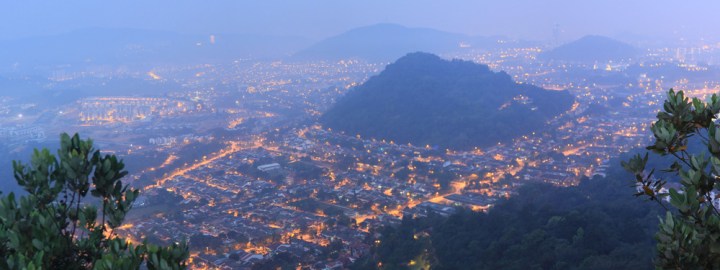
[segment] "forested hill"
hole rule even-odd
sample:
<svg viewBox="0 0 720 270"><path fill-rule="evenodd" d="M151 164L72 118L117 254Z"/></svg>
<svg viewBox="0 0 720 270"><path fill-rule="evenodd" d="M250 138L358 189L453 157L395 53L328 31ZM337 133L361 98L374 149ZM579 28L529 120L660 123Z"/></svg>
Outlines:
<svg viewBox="0 0 720 270"><path fill-rule="evenodd" d="M491 145L543 128L547 120L569 109L575 99L566 91L549 91L535 86L517 83L505 72L493 72L486 66L467 61L455 60L449 61L428 53L411 53L388 65L385 70L349 92L321 117L321 122L327 127L355 134L398 142L461 149Z"/></svg>
<svg viewBox="0 0 720 270"><path fill-rule="evenodd" d="M519 190L518 194L507 200L498 202L487 214L463 211L446 218L438 216L416 219L405 218L398 227L387 227L379 231L382 236L378 239L367 239L371 244L377 243L370 254L356 263L353 269L373 269L381 261L385 269L421 269L417 266L429 266L433 269L553 269L652 269L655 249L653 238L662 209L655 203L632 196L635 191L631 186L632 177L618 165L608 171L608 178L597 177L583 181L579 186L567 188L555 187L544 184L528 184Z"/></svg>

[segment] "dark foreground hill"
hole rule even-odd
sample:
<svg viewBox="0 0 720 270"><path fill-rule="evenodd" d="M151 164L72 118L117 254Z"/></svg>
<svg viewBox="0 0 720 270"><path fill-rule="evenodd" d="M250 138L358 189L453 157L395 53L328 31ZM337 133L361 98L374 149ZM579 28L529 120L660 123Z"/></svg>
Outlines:
<svg viewBox="0 0 720 270"><path fill-rule="evenodd" d="M550 118L569 109L574 99L567 91L549 91L535 86L517 83L505 72L495 73L486 66L467 61L456 60L448 61L428 53L412 53L387 66L383 72L352 90L320 118L325 126L348 133L418 145L427 145L458 149L465 149L477 146L485 146L506 141L529 132L542 129Z"/></svg>
<svg viewBox="0 0 720 270"><path fill-rule="evenodd" d="M587 269L653 269L652 262L655 250L653 238L662 209L656 204L631 196L634 191L628 184L632 177L619 166L614 166L609 170L606 178L598 176L584 181L578 186L566 188L549 186L545 184L527 184L509 199L500 201L487 213L461 211L448 217L432 216L425 218L404 218L401 225L378 230L382 236L378 240L369 237L368 242L374 246L370 254L359 260L351 269L373 269L381 262L385 269L426 269L419 266L435 269Z"/></svg>
<svg viewBox="0 0 720 270"><path fill-rule="evenodd" d="M550 60L554 60L572 62L597 62L618 61L625 59L632 58L638 55L639 50L631 45L607 37L590 35L560 46L549 51L545 52L540 55L540 59Z"/></svg>

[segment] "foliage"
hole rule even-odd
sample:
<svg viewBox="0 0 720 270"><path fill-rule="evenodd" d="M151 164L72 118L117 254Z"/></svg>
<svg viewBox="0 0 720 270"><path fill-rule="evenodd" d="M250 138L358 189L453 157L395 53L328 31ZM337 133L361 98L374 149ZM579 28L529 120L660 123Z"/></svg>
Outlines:
<svg viewBox="0 0 720 270"><path fill-rule="evenodd" d="M720 98L714 94L706 103L697 98L690 99L681 91L676 92L670 88L662 111L658 112L656 121L651 127L654 137L654 143L646 148L659 156L673 156L676 160L663 171L669 173L669 179L656 178L655 167L647 172L648 154L642 155L638 154L622 164L625 169L635 175L638 191L635 195L646 197L666 208L667 213L660 221L659 229L656 235L657 245L657 267L663 269L720 269L720 214L718 210L718 196L716 183L720 174L720 126L716 125L717 116L720 111ZM706 148L698 151L687 148L699 140ZM679 179L679 185L672 182ZM678 186L668 188L672 183ZM666 207L667 201L672 209Z"/></svg>
<svg viewBox="0 0 720 270"><path fill-rule="evenodd" d="M309 160L309 158L303 158L299 161L290 163L288 165L294 172L296 178L301 179L309 180L318 179L322 176L324 172L323 168L313 165Z"/></svg>
<svg viewBox="0 0 720 270"><path fill-rule="evenodd" d="M425 53L412 53L387 66L385 70L349 92L321 117L322 125L354 135L358 134L379 139L394 140L395 143L437 146L444 148L466 148L491 145L534 131L543 129L547 121L570 108L574 98L566 91L549 91L527 84L518 84L505 72L494 73L487 66L459 60L447 61L434 55Z"/></svg>
<svg viewBox="0 0 720 270"><path fill-rule="evenodd" d="M18 198L12 193L0 197L0 255L0 269L139 269L143 264L149 269L185 269L188 252L185 243L175 244L165 248L145 243L133 244L117 235L114 230L122 225L125 217L140 192L125 185L120 181L126 174L123 161L112 155L101 155L100 151L94 149L92 139L81 140L77 134L72 137L62 133L60 148L55 156L46 149L34 151L30 163L13 162L14 178L28 194Z"/></svg>
<svg viewBox="0 0 720 270"><path fill-rule="evenodd" d="M480 213L464 210L448 217L432 216L425 218L405 218L398 227L385 227L378 232L382 235L377 241L370 239L373 248L370 255L360 259L353 269L375 269L379 262L383 264L382 269L419 269L420 265L429 266L433 269L652 269L651 259L653 254L652 228L657 224L657 211L649 211L645 206L633 204L634 198L623 193L628 187L621 179L626 174L618 167L609 169L607 178L597 177L585 180L579 186L566 188L530 183L519 189L519 193L509 199L500 201L487 213Z"/></svg>

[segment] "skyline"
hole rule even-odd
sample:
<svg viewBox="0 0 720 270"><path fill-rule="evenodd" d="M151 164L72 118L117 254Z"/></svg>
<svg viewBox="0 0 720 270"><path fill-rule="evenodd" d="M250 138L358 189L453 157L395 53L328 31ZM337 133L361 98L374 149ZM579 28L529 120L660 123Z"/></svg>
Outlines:
<svg viewBox="0 0 720 270"><path fill-rule="evenodd" d="M317 40L339 34L353 28L382 23L390 23L413 27L431 28L456 33L485 36L500 35L520 39L550 41L554 39L553 29L558 25L560 42L566 42L587 35L602 35L629 41L633 39L645 40L664 39L697 41L702 39L714 41L714 36L720 36L720 30L712 26L720 23L720 18L713 16L712 11L720 9L720 3L707 1L684 3L666 0L660 1L643 0L635 1L582 1L558 0L543 2L525 0L499 2L456 0L440 2L424 0L416 1L405 0L388 2L375 0L359 2L337 2L325 0L298 2L286 2L275 0L256 2L215 1L211 4L187 1L178 3L166 0L149 2L127 1L120 3L99 3L81 0L58 2L17 2L5 3L0 11L0 40L7 40L60 34L90 28L124 28L168 31L186 34L258 34L282 36L297 36Z"/></svg>
<svg viewBox="0 0 720 270"><path fill-rule="evenodd" d="M94 269L124 263L132 269L163 267L156 255L172 255L174 269L291 269L314 270L363 269L650 269L664 258L657 254L687 254L691 264L703 256L720 257L711 246L720 233L720 198L714 178L720 173L717 128L720 123L720 31L715 13L720 3L697 2L593 0L499 1L446 0L290 1L157 1L94 2L83 0L0 3L0 171L11 173L0 181L0 249L0 269L22 268L31 260L46 269ZM668 234L669 217L679 229L699 238ZM700 246L678 250L676 243L689 239ZM662 205L647 206L636 200L641 194ZM648 168L670 163L674 156L677 162L656 174ZM708 223L698 224L697 213L711 213ZM719 267L672 267L676 269L711 269ZM658 220L665 209L676 214ZM660 154L648 160L645 150ZM710 146L695 156L700 144Z"/></svg>

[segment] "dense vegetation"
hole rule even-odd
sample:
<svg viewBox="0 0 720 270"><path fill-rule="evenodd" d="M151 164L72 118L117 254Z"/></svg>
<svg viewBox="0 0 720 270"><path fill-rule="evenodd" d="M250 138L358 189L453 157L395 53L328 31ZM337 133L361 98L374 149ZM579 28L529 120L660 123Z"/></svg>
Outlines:
<svg viewBox="0 0 720 270"><path fill-rule="evenodd" d="M657 120L651 127L655 140L648 148L657 156L674 158L670 165L663 166L649 161L649 155L637 155L622 164L625 169L634 174L638 189L637 196L647 197L667 210L665 217L660 222L656 238L658 242L656 263L657 269L720 269L720 207L717 181L720 174L720 127L716 123L720 109L720 97L713 95L706 103L697 98L689 99L682 91L676 92L671 89L661 111L657 115ZM658 176L655 172L657 168L666 174Z"/></svg>
<svg viewBox="0 0 720 270"><path fill-rule="evenodd" d="M518 194L507 200L501 201L487 213L463 211L446 218L438 216L417 219L405 218L399 227L386 227L380 231L382 237L377 241L370 239L375 245L371 254L355 264L354 269L373 269L380 264L382 269L419 269L423 266L429 266L433 269L652 269L652 260L654 252L653 234L661 208L654 204L639 201L630 194L628 175L618 165L610 170L607 178L597 177L585 180L577 187L563 188L540 184L528 184L520 189Z"/></svg>
<svg viewBox="0 0 720 270"><path fill-rule="evenodd" d="M140 192L125 185L120 180L127 174L123 162L113 155L101 155L99 151L94 149L92 140L81 140L77 134L73 137L63 134L57 156L53 155L47 149L34 151L30 164L13 163L14 177L27 194L18 198L12 193L0 197L0 258L0 269L138 269L143 265L148 269L185 269L188 252L185 242L165 247L144 243L131 243L116 234L114 230L122 225L126 215Z"/></svg>
<svg viewBox="0 0 720 270"><path fill-rule="evenodd" d="M531 85L518 84L505 72L494 73L487 66L459 60L447 61L428 53L411 53L388 66L383 72L352 90L321 117L321 122L328 127L349 133L412 144L438 146L445 148L468 148L491 145L501 141L506 141L523 134L543 128L547 120L569 109L574 99L567 91L547 91Z"/></svg>
<svg viewBox="0 0 720 270"><path fill-rule="evenodd" d="M606 62L612 60L619 60L632 58L638 55L639 49L627 44L607 37L590 35L560 46L544 53L540 54L540 59L555 60L573 62Z"/></svg>

